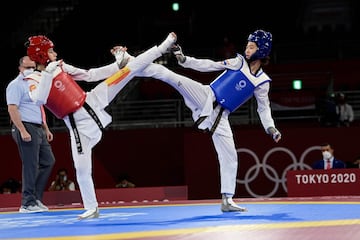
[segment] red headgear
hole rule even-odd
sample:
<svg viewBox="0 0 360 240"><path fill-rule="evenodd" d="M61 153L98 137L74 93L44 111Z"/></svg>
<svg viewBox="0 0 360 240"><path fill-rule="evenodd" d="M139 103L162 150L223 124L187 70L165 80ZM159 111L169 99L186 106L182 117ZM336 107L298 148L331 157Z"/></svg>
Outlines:
<svg viewBox="0 0 360 240"><path fill-rule="evenodd" d="M26 44L27 50L27 54L30 58L32 60L39 64L46 65L50 60L48 56L48 49L53 48L54 46L53 42L45 36L41 35L37 35L39 36L35 36L29 37L28 41Z"/></svg>

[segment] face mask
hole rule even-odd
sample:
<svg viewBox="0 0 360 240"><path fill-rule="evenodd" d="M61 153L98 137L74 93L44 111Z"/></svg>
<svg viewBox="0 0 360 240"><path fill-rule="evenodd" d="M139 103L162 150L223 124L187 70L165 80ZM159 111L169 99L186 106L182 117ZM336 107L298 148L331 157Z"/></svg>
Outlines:
<svg viewBox="0 0 360 240"><path fill-rule="evenodd" d="M25 77L34 72L34 69L30 68L31 69L25 69L22 73Z"/></svg>
<svg viewBox="0 0 360 240"><path fill-rule="evenodd" d="M322 151L323 158L326 159L330 159L332 156L332 154L328 151L324 151L323 153Z"/></svg>

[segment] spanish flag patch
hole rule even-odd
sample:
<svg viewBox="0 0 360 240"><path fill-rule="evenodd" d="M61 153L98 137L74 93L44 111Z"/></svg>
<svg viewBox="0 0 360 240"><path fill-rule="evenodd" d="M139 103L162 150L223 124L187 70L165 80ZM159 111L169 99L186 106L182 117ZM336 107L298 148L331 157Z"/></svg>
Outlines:
<svg viewBox="0 0 360 240"><path fill-rule="evenodd" d="M118 83L124 79L125 77L129 75L130 71L130 70L126 65L125 67L121 69L117 72L105 80L106 84L109 86L114 85Z"/></svg>

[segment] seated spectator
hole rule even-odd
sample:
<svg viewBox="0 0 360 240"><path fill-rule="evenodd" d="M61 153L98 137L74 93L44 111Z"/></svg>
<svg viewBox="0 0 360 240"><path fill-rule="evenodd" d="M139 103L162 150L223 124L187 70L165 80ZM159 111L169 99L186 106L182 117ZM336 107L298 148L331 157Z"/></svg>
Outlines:
<svg viewBox="0 0 360 240"><path fill-rule="evenodd" d="M314 162L312 166L313 169L326 169L324 170L339 168L345 168L346 166L345 162L335 158L334 155L334 150L330 144L328 143L324 143L320 145L320 146L322 154L322 159Z"/></svg>
<svg viewBox="0 0 360 240"><path fill-rule="evenodd" d="M136 187L136 185L128 180L129 179L127 175L125 173L124 175L120 175L119 177L119 181L118 182L115 186L117 188L132 188Z"/></svg>
<svg viewBox="0 0 360 240"><path fill-rule="evenodd" d="M17 193L21 191L21 182L13 178L10 178L4 182L1 186L1 188L0 190L2 194L6 194Z"/></svg>
<svg viewBox="0 0 360 240"><path fill-rule="evenodd" d="M336 111L338 118L338 126L342 126L349 127L352 122L353 122L354 118L354 114L353 109L351 105L347 103L346 98L346 97L343 93L339 93L338 95L337 93L336 104Z"/></svg>
<svg viewBox="0 0 360 240"><path fill-rule="evenodd" d="M75 191L75 184L72 180L68 179L67 170L64 168L60 169L59 169L57 173L56 178L51 184L51 185L48 190L51 191L62 191L66 190L71 191Z"/></svg>

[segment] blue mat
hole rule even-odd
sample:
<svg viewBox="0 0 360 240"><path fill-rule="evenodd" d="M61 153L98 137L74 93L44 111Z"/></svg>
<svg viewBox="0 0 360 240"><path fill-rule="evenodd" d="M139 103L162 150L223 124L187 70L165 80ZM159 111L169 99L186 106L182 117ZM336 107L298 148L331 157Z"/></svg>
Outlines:
<svg viewBox="0 0 360 240"><path fill-rule="evenodd" d="M77 216L82 213L83 209L73 209L51 210L49 212L25 214L13 212L0 213L0 239L20 239L66 237L89 236L97 236L96 239L110 239L104 237L109 234L115 234L118 238L130 234L135 237L148 235L155 236L164 235L163 231L171 230L177 232L196 231L196 229L224 226L231 226L261 224L276 224L297 223L301 226L304 222L313 221L354 220L360 224L360 203L353 202L335 203L314 202L308 203L285 202L273 203L242 203L241 206L248 208L248 212L238 213L221 213L219 204L189 204L128 207L112 207L100 208L100 217L96 219L77 220Z"/></svg>

